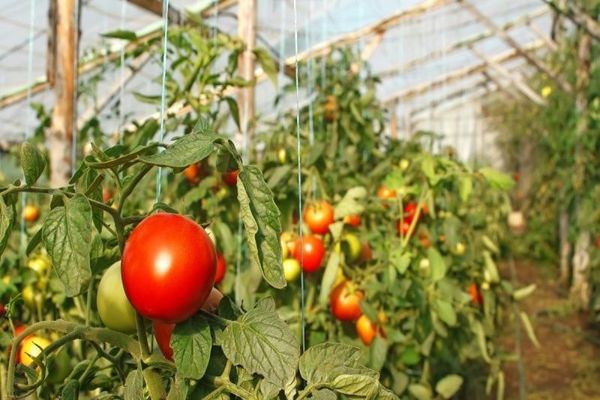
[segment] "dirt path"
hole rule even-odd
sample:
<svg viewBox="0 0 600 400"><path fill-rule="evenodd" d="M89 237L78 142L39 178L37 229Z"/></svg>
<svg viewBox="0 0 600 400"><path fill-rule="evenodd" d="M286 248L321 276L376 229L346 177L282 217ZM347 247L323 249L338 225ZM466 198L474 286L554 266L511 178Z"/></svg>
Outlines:
<svg viewBox="0 0 600 400"><path fill-rule="evenodd" d="M560 287L550 272L545 273L534 265L526 262L516 262L516 271L518 282L522 284L536 283L538 287L534 294L521 304L521 310L527 312L533 322L541 348L536 348L522 331L522 350L525 369L527 396L528 400L581 400L600 399L600 329L590 327L588 316L575 310L568 300L567 292ZM519 376L517 363L507 363L505 367L507 390L506 400L519 400ZM509 323L502 344L508 349L515 350L515 336L514 323Z"/></svg>

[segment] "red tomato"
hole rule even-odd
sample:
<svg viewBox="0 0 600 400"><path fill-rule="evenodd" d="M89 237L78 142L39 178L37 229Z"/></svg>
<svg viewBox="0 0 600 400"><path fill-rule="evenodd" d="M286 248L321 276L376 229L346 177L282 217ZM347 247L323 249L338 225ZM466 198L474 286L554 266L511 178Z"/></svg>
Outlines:
<svg viewBox="0 0 600 400"><path fill-rule="evenodd" d="M412 220L416 214L418 206L417 203L413 202L408 202L404 207L404 218L408 220L410 222L412 222ZM424 202L421 208L420 215L419 219L420 219L425 215L428 213L428 209L425 203Z"/></svg>
<svg viewBox="0 0 600 400"><path fill-rule="evenodd" d="M597 236L596 237L595 242L595 246L598 248L600 248L600 235L599 235Z"/></svg>
<svg viewBox="0 0 600 400"><path fill-rule="evenodd" d="M392 189L390 189L384 186L382 186L378 189L377 194L378 198L387 200L396 198L396 191Z"/></svg>
<svg viewBox="0 0 600 400"><path fill-rule="evenodd" d="M304 212L304 220L314 234L326 234L329 230L329 225L334 222L334 209L325 199L309 205Z"/></svg>
<svg viewBox="0 0 600 400"><path fill-rule="evenodd" d="M369 320L369 319L366 315L362 315L356 322L356 330L358 335L363 343L367 346L371 344L375 337L377 333L377 325Z"/></svg>
<svg viewBox="0 0 600 400"><path fill-rule="evenodd" d="M229 186L236 186L239 173L239 170L235 170L227 172L223 175L223 181Z"/></svg>
<svg viewBox="0 0 600 400"><path fill-rule="evenodd" d="M344 281L338 284L332 291L330 295L330 301L331 311L334 317L341 321L352 321L356 320L361 316L362 312L360 308L360 304L364 297L364 293L361 291L354 288L352 282Z"/></svg>
<svg viewBox="0 0 600 400"><path fill-rule="evenodd" d="M325 250L323 243L320 239L312 235L306 235L301 238L296 239L294 246L294 256L300 263L305 272L316 272L320 267L324 256Z"/></svg>
<svg viewBox="0 0 600 400"><path fill-rule="evenodd" d="M220 253L218 253L217 256L216 271L215 280L214 284L219 284L223 279L227 269L227 266L225 257Z"/></svg>
<svg viewBox="0 0 600 400"><path fill-rule="evenodd" d="M113 197L113 192L110 188L106 187L103 187L102 190L102 199L104 203L108 203Z"/></svg>
<svg viewBox="0 0 600 400"><path fill-rule="evenodd" d="M426 248L427 248L431 246L431 244L428 233L422 232L419 235L418 239L421 245Z"/></svg>
<svg viewBox="0 0 600 400"><path fill-rule="evenodd" d="M162 323L157 321L153 321L152 324L155 337L159 348L166 359L173 362L173 350L170 344L172 333L175 327L175 324L170 324Z"/></svg>
<svg viewBox="0 0 600 400"><path fill-rule="evenodd" d="M6 313L6 308L4 304L0 303L0 317L3 317Z"/></svg>
<svg viewBox="0 0 600 400"><path fill-rule="evenodd" d="M122 260L122 276L125 292L133 307L144 317L166 323L176 323L184 320L196 313L207 298L214 284L216 269L216 254L213 243L202 227L190 219L180 215L163 213L157 213L146 218L133 230L125 245Z"/></svg>
<svg viewBox="0 0 600 400"><path fill-rule="evenodd" d="M352 214L354 215L348 215L343 219L344 223L353 227L357 227L360 226L361 222L361 217L358 215Z"/></svg>
<svg viewBox="0 0 600 400"><path fill-rule="evenodd" d="M397 221L397 232L403 236L406 236L408 233L410 228L411 222L406 219L401 220Z"/></svg>
<svg viewBox="0 0 600 400"><path fill-rule="evenodd" d="M192 164L190 165L184 169L183 174L189 184L196 184L200 182L201 176L201 166L198 164Z"/></svg>
<svg viewBox="0 0 600 400"><path fill-rule="evenodd" d="M469 286L469 294L471 299L471 303L479 306L483 304L483 299L480 291L477 284L472 282Z"/></svg>
<svg viewBox="0 0 600 400"><path fill-rule="evenodd" d="M372 260L373 256L372 250L370 246L367 242L362 242L361 246L360 260L363 262L368 262Z"/></svg>
<svg viewBox="0 0 600 400"><path fill-rule="evenodd" d="M27 222L34 222L38 220L40 216L40 210L37 206L31 205L26 205L23 210L22 214L22 218Z"/></svg>

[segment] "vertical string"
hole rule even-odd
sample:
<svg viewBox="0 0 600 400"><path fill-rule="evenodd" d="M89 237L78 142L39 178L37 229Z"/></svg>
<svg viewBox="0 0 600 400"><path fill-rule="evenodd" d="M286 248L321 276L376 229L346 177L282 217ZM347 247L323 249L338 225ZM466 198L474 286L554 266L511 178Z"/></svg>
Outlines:
<svg viewBox="0 0 600 400"><path fill-rule="evenodd" d="M74 85L73 98L72 123L71 164L71 173L74 174L76 170L77 152L77 144L78 128L77 124L78 104L78 98L79 76L78 71L79 49L79 40L80 14L80 7L81 5L79 0L75 0L73 14L75 29L74 35L75 37L75 54L73 62Z"/></svg>
<svg viewBox="0 0 600 400"><path fill-rule="evenodd" d="M36 0L30 0L30 20L28 44L27 90L26 105L26 111L25 140L27 140L31 135L32 120L31 115L32 89L33 61L34 39L35 18ZM20 259L22 260L26 249L26 222L22 216L20 223L20 247L21 255ZM23 211L27 203L27 194L24 192L21 197L21 208Z"/></svg>
<svg viewBox="0 0 600 400"><path fill-rule="evenodd" d="M165 108L165 96L167 60L168 30L168 20L169 0L163 0L163 7L162 11L163 21L163 48L162 67L161 90L160 115L159 142L161 144L164 138ZM158 202L161 194L162 174L162 167L159 167L156 178L156 194L155 201Z"/></svg>
<svg viewBox="0 0 600 400"><path fill-rule="evenodd" d="M298 198L298 230L300 241L301 266L304 266L303 230L302 211L302 174L301 169L302 165L301 158L300 123L300 99L299 88L298 37L297 8L297 0L293 0L294 18L294 34L295 56L295 75L296 109L296 134L297 142ZM301 290L301 336L302 352L306 351L305 350L305 282L304 269L301 268L300 282Z"/></svg>
<svg viewBox="0 0 600 400"><path fill-rule="evenodd" d="M285 78L285 63L286 57L285 53L286 49L285 36L285 21L287 13L287 2L282 0L281 5L280 28L280 37L279 60L279 74L277 86L277 93L280 94L283 86L283 82ZM283 101L279 101L277 107L279 113L283 109L282 102ZM285 119L280 119L283 121Z"/></svg>
<svg viewBox="0 0 600 400"><path fill-rule="evenodd" d="M314 59L310 58L307 63L308 94L309 102L308 101L309 121L309 144L311 147L314 143L314 132L313 109L312 98L314 91ZM307 22L305 26L305 41L306 49L311 49L311 21L313 13L313 2L310 0L308 0L309 4L309 9ZM313 192L316 184L313 180Z"/></svg>
<svg viewBox="0 0 600 400"><path fill-rule="evenodd" d="M119 115L120 119L119 136L119 143L123 144L123 134L122 129L125 125L124 104L124 93L125 79L124 75L125 67L125 49L126 45L123 43L120 50L120 76L119 99ZM124 30L124 25L126 13L126 8L127 0L121 0L120 30Z"/></svg>

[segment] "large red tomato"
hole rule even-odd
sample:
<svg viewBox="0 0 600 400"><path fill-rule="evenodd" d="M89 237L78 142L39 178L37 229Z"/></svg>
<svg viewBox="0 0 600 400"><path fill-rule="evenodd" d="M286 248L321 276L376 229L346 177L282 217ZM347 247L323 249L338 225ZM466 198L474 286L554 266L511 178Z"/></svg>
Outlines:
<svg viewBox="0 0 600 400"><path fill-rule="evenodd" d="M218 253L217 256L216 272L215 279L215 284L219 284L223 279L227 269L226 259L222 253Z"/></svg>
<svg viewBox="0 0 600 400"><path fill-rule="evenodd" d="M190 219L177 214L157 213L146 218L133 230L125 245L122 260L122 276L125 292L133 307L144 317L166 323L176 323L184 320L197 312L207 298L214 283L216 270L216 254L213 243L202 227Z"/></svg>
<svg viewBox="0 0 600 400"><path fill-rule="evenodd" d="M304 212L304 220L312 232L318 234L326 234L329 230L329 225L334 222L334 209L325 199L309 205Z"/></svg>
<svg viewBox="0 0 600 400"><path fill-rule="evenodd" d="M353 321L358 319L362 313L360 306L360 304L364 297L364 293L353 286L352 282L344 281L338 284L333 290L330 295L330 301L331 311L334 317L342 321Z"/></svg>
<svg viewBox="0 0 600 400"><path fill-rule="evenodd" d="M296 239L294 247L294 256L300 263L305 272L315 272L320 268L324 255L325 249L322 241L314 235L306 235L301 238Z"/></svg>

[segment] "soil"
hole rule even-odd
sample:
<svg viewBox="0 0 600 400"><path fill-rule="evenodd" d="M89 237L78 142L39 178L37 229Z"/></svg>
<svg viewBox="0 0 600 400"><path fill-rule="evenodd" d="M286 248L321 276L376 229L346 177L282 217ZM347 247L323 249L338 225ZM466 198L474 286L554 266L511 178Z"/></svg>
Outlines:
<svg viewBox="0 0 600 400"><path fill-rule="evenodd" d="M537 288L535 293L520 303L520 309L528 314L534 327L536 335L541 346L536 348L521 328L522 359L524 363L526 400L559 400L600 399L600 328L590 326L590 319L587 314L578 310L569 299L567 289L555 279L556 272L540 268L529 262L517 262L515 266L516 277L519 287L536 282ZM504 364L506 379L506 400L519 400L519 372L517 361ZM517 337L514 318L508 322L501 342L504 348L510 351L515 351ZM509 272L508 266L504 266L505 273Z"/></svg>

